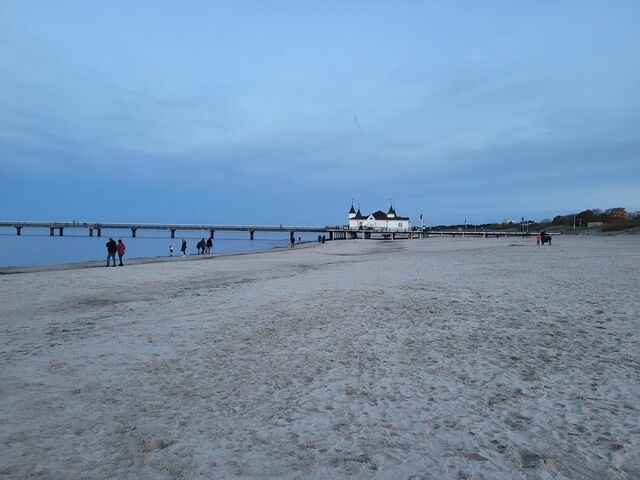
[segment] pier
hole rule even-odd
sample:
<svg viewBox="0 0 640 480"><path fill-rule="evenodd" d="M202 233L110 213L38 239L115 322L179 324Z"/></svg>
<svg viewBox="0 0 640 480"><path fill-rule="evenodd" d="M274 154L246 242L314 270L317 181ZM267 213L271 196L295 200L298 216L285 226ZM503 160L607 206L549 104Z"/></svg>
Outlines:
<svg viewBox="0 0 640 480"><path fill-rule="evenodd" d="M440 236L463 237L486 238L513 237L529 237L533 235L530 232L498 230L491 231L479 230L458 230L448 229L446 230L428 230L424 232L430 236Z"/></svg>
<svg viewBox="0 0 640 480"><path fill-rule="evenodd" d="M318 226L268 225L223 225L201 224L153 224L131 223L73 222L57 222L45 221L41 222L25 221L0 221L0 227L16 228L16 235L21 235L24 228L32 229L37 228L49 230L50 236L63 236L65 231L72 230L85 230L89 237L101 237L104 230L129 230L133 239L139 230L167 231L171 238L175 238L176 231L193 231L208 232L213 239L216 231L244 231L249 233L249 238L253 240L255 232L283 232L292 233L296 232L327 233L333 239L332 232L339 231L341 227Z"/></svg>
<svg viewBox="0 0 640 480"><path fill-rule="evenodd" d="M488 238L505 237L527 237L532 235L528 232L508 231L460 230L449 229L445 230L432 230L416 227L408 229L391 230L380 228L349 229L348 226L312 226L290 225L227 225L205 224L156 224L132 223L68 222L44 221L40 222L28 221L0 221L0 228L14 228L18 236L22 234L23 229L47 229L50 236L64 236L64 232L69 230L80 231L86 231L89 237L101 237L104 230L130 230L132 239L136 237L137 232L142 230L161 231L166 231L171 238L175 238L178 231L189 231L208 232L208 236L213 239L216 231L248 232L249 238L253 241L255 232L314 233L328 236L327 240L360 239L411 239L438 236Z"/></svg>
<svg viewBox="0 0 640 480"><path fill-rule="evenodd" d="M22 235L23 229L47 229L50 236L64 236L65 230L86 231L89 237L101 237L105 231L114 230L130 230L132 238L136 238L137 232L142 230L161 231L166 231L171 238L176 238L176 232L194 231L208 232L208 236L213 239L216 231L248 232L250 241L254 239L255 232L281 232L290 234L299 233L315 233L326 236L328 240L367 238L418 238L423 236L422 230L407 230L391 232L383 229L349 230L347 226L312 226L290 225L227 225L205 224L158 224L128 223L86 222L66 222L44 221L40 222L26 221L0 221L0 228L14 228L17 236Z"/></svg>

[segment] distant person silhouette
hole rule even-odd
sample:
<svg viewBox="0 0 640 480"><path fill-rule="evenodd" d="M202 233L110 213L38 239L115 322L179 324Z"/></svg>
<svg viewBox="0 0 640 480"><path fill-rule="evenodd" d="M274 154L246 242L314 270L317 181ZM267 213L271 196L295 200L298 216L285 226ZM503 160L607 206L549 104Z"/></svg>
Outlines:
<svg viewBox="0 0 640 480"><path fill-rule="evenodd" d="M211 250L213 246L213 242L212 238L209 238L206 243L206 253L209 254L211 253Z"/></svg>
<svg viewBox="0 0 640 480"><path fill-rule="evenodd" d="M206 244L206 243L203 237L198 243L197 246L199 256L201 254L205 254Z"/></svg>
<svg viewBox="0 0 640 480"><path fill-rule="evenodd" d="M186 240L182 239L181 249L183 256L186 256L187 244Z"/></svg>
<svg viewBox="0 0 640 480"><path fill-rule="evenodd" d="M107 251L108 253L107 258L107 262L106 267L110 266L110 259L114 260L113 261L113 265L111 266L115 267L116 266L116 262L115 255L117 251L117 245L115 241L111 238L109 238L109 240L106 244Z"/></svg>
<svg viewBox="0 0 640 480"><path fill-rule="evenodd" d="M169 247L170 256L173 256L173 247L171 244Z"/></svg>
<svg viewBox="0 0 640 480"><path fill-rule="evenodd" d="M122 257L124 256L126 247L124 243L121 239L119 239L117 245L117 251L119 259L119 266L123 266Z"/></svg>
<svg viewBox="0 0 640 480"><path fill-rule="evenodd" d="M295 239L294 232L291 232L290 237L290 248L294 248L295 243Z"/></svg>

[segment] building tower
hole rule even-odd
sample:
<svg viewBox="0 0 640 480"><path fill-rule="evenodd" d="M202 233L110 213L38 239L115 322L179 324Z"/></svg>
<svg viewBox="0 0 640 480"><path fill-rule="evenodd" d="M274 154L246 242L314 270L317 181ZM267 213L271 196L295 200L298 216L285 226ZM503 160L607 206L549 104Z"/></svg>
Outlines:
<svg viewBox="0 0 640 480"><path fill-rule="evenodd" d="M393 209L393 205L391 205L387 214L387 218L394 218L396 217L396 213L394 207Z"/></svg>
<svg viewBox="0 0 640 480"><path fill-rule="evenodd" d="M348 218L351 219L355 218L356 216L356 212L354 208L353 204L352 204L348 214Z"/></svg>

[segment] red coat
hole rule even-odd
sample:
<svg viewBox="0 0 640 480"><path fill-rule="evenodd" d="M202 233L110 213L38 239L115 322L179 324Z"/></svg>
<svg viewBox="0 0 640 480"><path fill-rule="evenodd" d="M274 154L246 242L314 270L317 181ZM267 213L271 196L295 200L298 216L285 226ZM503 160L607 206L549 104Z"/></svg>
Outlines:
<svg viewBox="0 0 640 480"><path fill-rule="evenodd" d="M117 252L119 256L123 256L125 252L125 244L122 242L121 242L117 244Z"/></svg>

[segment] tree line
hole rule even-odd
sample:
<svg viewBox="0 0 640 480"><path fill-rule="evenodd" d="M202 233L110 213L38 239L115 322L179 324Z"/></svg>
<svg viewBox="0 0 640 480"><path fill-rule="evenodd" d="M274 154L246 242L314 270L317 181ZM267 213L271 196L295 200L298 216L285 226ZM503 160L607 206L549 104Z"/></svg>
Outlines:
<svg viewBox="0 0 640 480"><path fill-rule="evenodd" d="M627 212L624 207L616 207L604 210L598 209L588 209L581 212L557 216L552 219L544 219L538 222L533 220L526 220L522 223L518 222L474 224L441 225L430 227L435 230L444 229L490 230L525 230L529 232L539 231L546 228L559 227L569 229L578 229L586 228L595 224L604 232L625 230L631 228L640 227L640 211L632 212Z"/></svg>
<svg viewBox="0 0 640 480"><path fill-rule="evenodd" d="M586 227L590 224L598 223L602 223L601 227L602 231L612 231L623 230L636 227L640 227L640 211L632 212L627 212L624 207L617 207L604 210L598 209L588 209L578 213L565 215L559 215L553 218L551 224L555 226L572 227Z"/></svg>

